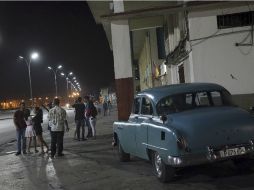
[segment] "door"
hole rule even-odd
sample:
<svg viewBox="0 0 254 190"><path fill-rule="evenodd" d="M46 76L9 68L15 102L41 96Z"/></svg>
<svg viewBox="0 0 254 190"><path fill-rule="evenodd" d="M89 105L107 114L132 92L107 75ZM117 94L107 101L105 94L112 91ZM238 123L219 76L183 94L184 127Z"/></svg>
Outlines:
<svg viewBox="0 0 254 190"><path fill-rule="evenodd" d="M148 127L150 123L152 123L153 112L153 108L151 100L147 97L142 97L141 106L141 111L138 120L139 125L136 125L136 152L139 157L146 159L148 158L147 153L147 143Z"/></svg>
<svg viewBox="0 0 254 190"><path fill-rule="evenodd" d="M120 142L124 151L133 155L136 155L136 134L135 136L136 130L136 126L139 125L140 125L139 120L140 113L141 99L142 98L138 97L134 99L132 111L131 115L130 115L128 123L122 128L121 133L121 137Z"/></svg>

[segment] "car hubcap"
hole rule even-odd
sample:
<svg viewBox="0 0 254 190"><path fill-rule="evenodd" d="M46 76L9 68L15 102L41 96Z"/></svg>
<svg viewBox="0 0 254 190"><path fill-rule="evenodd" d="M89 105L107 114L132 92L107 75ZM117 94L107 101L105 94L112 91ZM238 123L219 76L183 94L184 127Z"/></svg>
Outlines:
<svg viewBox="0 0 254 190"><path fill-rule="evenodd" d="M162 166L162 162L161 158L158 153L155 153L155 158L154 163L155 161L154 165L155 163L155 168L158 176L159 178L162 174L162 168L161 170Z"/></svg>

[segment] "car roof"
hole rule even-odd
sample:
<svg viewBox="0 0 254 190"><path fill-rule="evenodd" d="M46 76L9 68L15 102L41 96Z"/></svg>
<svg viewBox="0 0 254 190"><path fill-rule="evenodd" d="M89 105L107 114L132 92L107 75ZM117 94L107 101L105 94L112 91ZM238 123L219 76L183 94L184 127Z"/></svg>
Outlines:
<svg viewBox="0 0 254 190"><path fill-rule="evenodd" d="M137 96L147 96L153 100L156 105L160 99L167 96L185 93L188 93L200 91L208 91L217 90L221 91L222 90L226 90L225 88L217 84L211 83L184 83L180 84L175 84L162 86L148 89L144 90L137 94Z"/></svg>

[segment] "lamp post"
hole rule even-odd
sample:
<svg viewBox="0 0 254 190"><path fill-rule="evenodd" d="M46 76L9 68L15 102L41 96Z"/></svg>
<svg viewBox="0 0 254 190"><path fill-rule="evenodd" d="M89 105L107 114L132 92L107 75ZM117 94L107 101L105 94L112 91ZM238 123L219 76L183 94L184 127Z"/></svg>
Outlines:
<svg viewBox="0 0 254 190"><path fill-rule="evenodd" d="M30 93L30 98L32 102L32 106L33 104L33 98L32 87L31 72L31 64L32 60L36 60L39 56L40 55L36 52L33 52L30 56L29 60L28 60L22 56L19 56L19 59L24 61L26 63L28 70L29 79Z"/></svg>
<svg viewBox="0 0 254 190"><path fill-rule="evenodd" d="M60 65L55 69L54 69L50 66L48 66L48 69L52 71L54 73L55 87L56 97L58 97L58 95L57 91L58 93L57 88L57 73L62 67L62 65Z"/></svg>
<svg viewBox="0 0 254 190"><path fill-rule="evenodd" d="M68 77L73 75L73 72L71 72L66 75L66 74L62 72L61 75L66 77L66 81L67 95L67 99L68 101L69 89L68 87L69 79Z"/></svg>

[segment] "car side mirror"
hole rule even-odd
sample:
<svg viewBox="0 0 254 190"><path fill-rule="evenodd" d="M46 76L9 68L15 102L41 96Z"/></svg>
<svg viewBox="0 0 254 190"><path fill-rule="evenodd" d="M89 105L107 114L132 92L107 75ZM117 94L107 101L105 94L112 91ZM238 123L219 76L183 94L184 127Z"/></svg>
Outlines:
<svg viewBox="0 0 254 190"><path fill-rule="evenodd" d="M167 120L167 116L166 115L162 115L160 118L160 119L163 123L164 124Z"/></svg>

